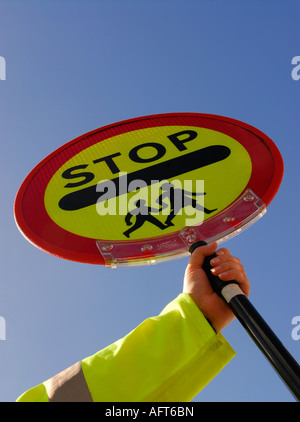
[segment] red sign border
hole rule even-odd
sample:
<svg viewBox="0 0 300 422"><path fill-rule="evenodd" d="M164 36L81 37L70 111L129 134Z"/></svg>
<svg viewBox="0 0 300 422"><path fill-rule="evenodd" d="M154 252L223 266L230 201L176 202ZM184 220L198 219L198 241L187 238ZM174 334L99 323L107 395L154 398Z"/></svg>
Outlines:
<svg viewBox="0 0 300 422"><path fill-rule="evenodd" d="M58 169L73 156L92 145L113 136L139 129L159 126L180 125L206 127L226 134L232 137L245 147L251 157L252 165L252 173L247 187L253 190L268 207L278 190L282 180L284 168L282 157L274 142L264 133L252 126L235 119L217 115L197 113L169 113L138 117L122 121L95 129L70 141L54 151L46 157L30 172L21 185L16 197L14 207L14 213L17 226L26 238L37 247L46 252L61 258L84 263L104 265L103 259L97 248L95 239L88 238L71 233L58 226L49 216L46 211L43 200L46 187L51 178ZM31 181L40 174L38 186ZM254 137L262 141L259 145L252 143ZM262 164L262 159L264 171L258 171ZM38 209L33 216L32 209ZM259 152L257 147L262 148Z"/></svg>

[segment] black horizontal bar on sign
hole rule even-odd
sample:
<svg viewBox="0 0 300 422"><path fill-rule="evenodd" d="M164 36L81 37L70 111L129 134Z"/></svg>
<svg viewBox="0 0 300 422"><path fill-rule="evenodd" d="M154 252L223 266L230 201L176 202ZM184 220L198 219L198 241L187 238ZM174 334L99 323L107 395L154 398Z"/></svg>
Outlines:
<svg viewBox="0 0 300 422"><path fill-rule="evenodd" d="M111 180L116 186L115 192L116 196L120 196L120 186L122 183L122 177L127 178L127 184L135 180L141 180L149 186L154 179L159 181L172 178L191 171L216 163L225 159L232 153L228 147L221 145L216 145L203 148L198 150L151 166L128 174L125 176L117 177ZM91 186L75 191L64 196L59 202L59 206L62 210L69 211L73 211L81 209L88 206L96 204L101 198L101 193L99 188L99 184ZM110 199L106 194L104 199ZM103 195L107 192L102 192Z"/></svg>

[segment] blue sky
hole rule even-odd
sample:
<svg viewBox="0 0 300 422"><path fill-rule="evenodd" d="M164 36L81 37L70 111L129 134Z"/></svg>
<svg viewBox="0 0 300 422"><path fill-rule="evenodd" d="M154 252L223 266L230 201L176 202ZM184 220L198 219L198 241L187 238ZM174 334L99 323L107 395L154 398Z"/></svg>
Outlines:
<svg viewBox="0 0 300 422"><path fill-rule="evenodd" d="M63 260L40 251L23 238L14 223L13 204L18 188L31 169L56 148L82 134L107 124L144 115L177 112L193 112L217 114L241 120L256 127L268 135L278 146L285 164L285 175L279 191L264 217L248 230L223 245L242 260L251 283L251 301L295 358L300 362L300 340L292 339L292 319L300 314L299 262L299 197L300 81L291 79L292 58L300 55L300 3L296 0L239 1L235 0L125 0L0 0L0 55L6 60L6 80L0 80L1 193L0 314L6 321L6 340L0 340L0 401L13 401L23 392L81 359L94 353L127 333L147 317L158 314L165 305L180 293L187 258L148 267L119 269L115 270ZM193 401L294 401L293 396L236 320L222 332L237 353L233 360Z"/></svg>

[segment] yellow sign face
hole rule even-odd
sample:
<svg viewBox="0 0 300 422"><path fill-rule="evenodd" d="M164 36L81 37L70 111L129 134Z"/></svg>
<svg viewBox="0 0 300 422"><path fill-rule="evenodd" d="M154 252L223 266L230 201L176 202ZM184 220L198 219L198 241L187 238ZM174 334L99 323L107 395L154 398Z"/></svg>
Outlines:
<svg viewBox="0 0 300 422"><path fill-rule="evenodd" d="M93 239L116 241L157 237L179 231L182 227L197 225L221 211L233 202L244 190L250 178L252 169L251 160L247 151L241 144L231 137L215 130L191 126L159 126L136 130L114 136L84 149L60 167L48 183L44 198L45 208L50 218L61 228L77 235Z"/></svg>

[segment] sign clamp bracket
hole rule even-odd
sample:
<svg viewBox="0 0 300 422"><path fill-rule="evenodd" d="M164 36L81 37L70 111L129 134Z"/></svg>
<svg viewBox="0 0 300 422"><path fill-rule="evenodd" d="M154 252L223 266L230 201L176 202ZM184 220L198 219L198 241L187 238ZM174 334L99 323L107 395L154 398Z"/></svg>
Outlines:
<svg viewBox="0 0 300 422"><path fill-rule="evenodd" d="M119 241L96 240L96 244L107 268L115 268L133 266L151 265L157 263L185 257L189 255L188 249L194 242L205 239L208 243L214 241L221 243L230 239L243 231L253 224L265 214L267 209L264 203L251 189L247 188L235 201L221 212L197 225L184 227L180 230L167 236L161 236L149 239L142 239L134 241Z"/></svg>

